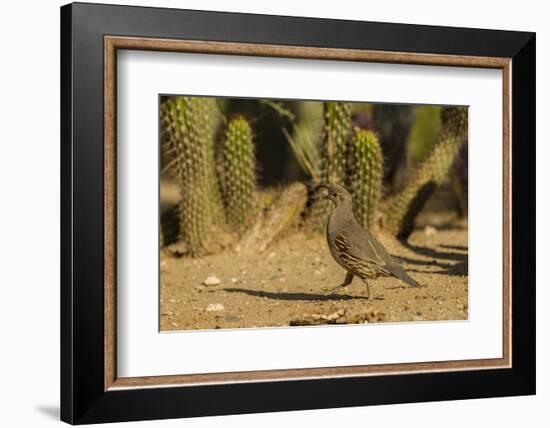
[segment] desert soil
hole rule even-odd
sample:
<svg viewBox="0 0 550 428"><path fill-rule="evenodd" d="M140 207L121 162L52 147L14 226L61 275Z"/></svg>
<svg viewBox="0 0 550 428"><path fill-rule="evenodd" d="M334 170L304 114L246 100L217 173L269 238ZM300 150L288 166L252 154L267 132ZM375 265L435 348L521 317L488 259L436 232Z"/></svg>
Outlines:
<svg viewBox="0 0 550 428"><path fill-rule="evenodd" d="M466 220L454 220L452 212L442 213L429 213L419 220L419 226L410 237L407 246L391 238L380 236L380 240L394 257L398 258L407 272L425 287L420 289L409 288L394 278L381 278L371 281L371 291L375 299L366 300L366 286L356 277L351 285L332 294L328 291L344 281L345 272L331 257L323 235L292 231L271 245L265 253L246 257L230 252L198 258L175 257L163 249L161 254L160 327L162 331L173 330L270 327L295 325L448 320L463 320L468 318L468 237ZM204 282L219 282L216 286Z"/></svg>

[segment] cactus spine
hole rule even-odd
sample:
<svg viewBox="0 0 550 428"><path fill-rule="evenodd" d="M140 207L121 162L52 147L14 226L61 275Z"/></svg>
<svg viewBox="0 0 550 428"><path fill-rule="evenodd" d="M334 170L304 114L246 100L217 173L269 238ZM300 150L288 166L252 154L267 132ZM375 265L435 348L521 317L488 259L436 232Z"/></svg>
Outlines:
<svg viewBox="0 0 550 428"><path fill-rule="evenodd" d="M220 221L223 214L220 195L216 177L214 154L214 129L216 109L215 99L191 97L171 97L161 104L161 133L163 142L167 147L167 151L172 159L172 170L179 185L182 198L178 208L179 214L179 237L187 245L189 254L193 256L199 255L207 251L207 239L213 228Z"/></svg>
<svg viewBox="0 0 550 428"><path fill-rule="evenodd" d="M256 172L256 164L253 141L252 130L247 120L243 117L237 117L229 122L225 135L225 139L222 149L222 196L227 220L232 226L239 227L245 225L255 208Z"/></svg>
<svg viewBox="0 0 550 428"><path fill-rule="evenodd" d="M381 148L376 135L371 131L356 128L350 151L349 180L349 189L352 195L354 203L354 211L357 221L364 227L368 229L372 228L374 224L374 219L378 206L382 189L383 165L383 160Z"/></svg>
<svg viewBox="0 0 550 428"><path fill-rule="evenodd" d="M444 107L441 111L442 126L435 146L424 162L420 165L411 181L402 191L391 198L388 202L387 216L385 224L389 232L402 239L407 239L414 227L414 220L434 191L447 177L463 142L464 142L467 131L468 112L466 107Z"/></svg>
<svg viewBox="0 0 550 428"><path fill-rule="evenodd" d="M346 180L346 162L348 154L348 143L351 126L351 104L339 102L327 102L323 104L324 117L323 134L320 151L322 161L321 182L326 183L345 184ZM315 201L309 213L309 220L314 229L322 229L325 225L326 218L330 210L330 202L325 200Z"/></svg>

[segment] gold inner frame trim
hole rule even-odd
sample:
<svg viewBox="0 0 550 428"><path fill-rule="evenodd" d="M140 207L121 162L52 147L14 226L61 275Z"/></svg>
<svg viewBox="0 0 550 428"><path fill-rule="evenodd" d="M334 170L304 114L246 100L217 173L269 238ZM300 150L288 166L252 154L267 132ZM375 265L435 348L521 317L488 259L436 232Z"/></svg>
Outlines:
<svg viewBox="0 0 550 428"><path fill-rule="evenodd" d="M152 387L180 386L227 383L292 380L314 378L360 377L361 376L503 368L511 367L511 208L512 165L511 159L511 58L429 54L278 45L128 37L104 36L104 43L104 330L104 390ZM411 363L293 369L159 376L117 378L116 355L116 127L116 54L118 49L273 57L429 65L502 69L503 83L503 277L503 320L502 327L503 341L502 358Z"/></svg>

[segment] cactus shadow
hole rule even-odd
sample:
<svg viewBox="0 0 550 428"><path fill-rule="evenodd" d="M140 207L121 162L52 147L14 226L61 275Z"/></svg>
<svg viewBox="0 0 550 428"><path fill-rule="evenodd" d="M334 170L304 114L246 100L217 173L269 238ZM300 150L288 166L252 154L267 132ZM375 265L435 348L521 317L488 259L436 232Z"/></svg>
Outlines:
<svg viewBox="0 0 550 428"><path fill-rule="evenodd" d="M435 271L430 273L439 274L453 276L467 276L468 274L468 262L467 260L464 262L462 262L454 264L450 266L446 269L439 271Z"/></svg>
<svg viewBox="0 0 550 428"><path fill-rule="evenodd" d="M439 247L445 250L458 251L456 252L442 251L432 248L419 246L406 242L402 242L403 245L417 254L431 258L431 260L423 260L402 256L393 256L400 261L416 267L414 267L406 270L410 272L434 274L457 276L463 276L468 275L468 246L448 245L440 244ZM426 270L421 267L435 267L439 270Z"/></svg>
<svg viewBox="0 0 550 428"><path fill-rule="evenodd" d="M400 257L399 259L409 264L414 264L423 265L427 267L436 267L440 270L425 270L417 268L410 268L406 270L409 272L431 274L443 275L456 276L468 276L468 260L467 255L463 255L463 260L456 263L443 263L435 261L429 261L423 262L413 259L409 259L404 257Z"/></svg>
<svg viewBox="0 0 550 428"><path fill-rule="evenodd" d="M356 296L344 294L325 294L311 293L289 292L275 292L237 288L226 288L222 290L231 293L243 293L255 297L272 299L276 300L293 301L297 300L308 301L320 301L343 300L368 300L367 296Z"/></svg>
<svg viewBox="0 0 550 428"><path fill-rule="evenodd" d="M464 251L466 252L468 251L468 247L459 245L454 245L440 244L439 246L442 248L450 250L460 251Z"/></svg>
<svg viewBox="0 0 550 428"><path fill-rule="evenodd" d="M452 266L452 264L439 261L435 260L421 260L403 256L392 255L393 258L402 263L405 263L410 265L421 266L436 266L442 268L446 268ZM427 271L420 270L406 269L408 270L420 272L425 272Z"/></svg>
<svg viewBox="0 0 550 428"><path fill-rule="evenodd" d="M425 247L412 244L408 242L403 241L402 243L405 247L414 252L420 255L437 259L442 259L455 261L459 262L463 262L467 261L467 253L465 254L456 253L445 251L440 251L433 248Z"/></svg>

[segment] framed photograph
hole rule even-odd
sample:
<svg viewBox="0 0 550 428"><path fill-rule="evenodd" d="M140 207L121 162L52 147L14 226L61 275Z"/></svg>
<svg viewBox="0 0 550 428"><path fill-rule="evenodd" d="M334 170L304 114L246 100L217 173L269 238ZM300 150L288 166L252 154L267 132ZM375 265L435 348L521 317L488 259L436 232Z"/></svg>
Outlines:
<svg viewBox="0 0 550 428"><path fill-rule="evenodd" d="M535 394L535 39L534 33L75 3L61 7L61 277L61 420L76 424Z"/></svg>

